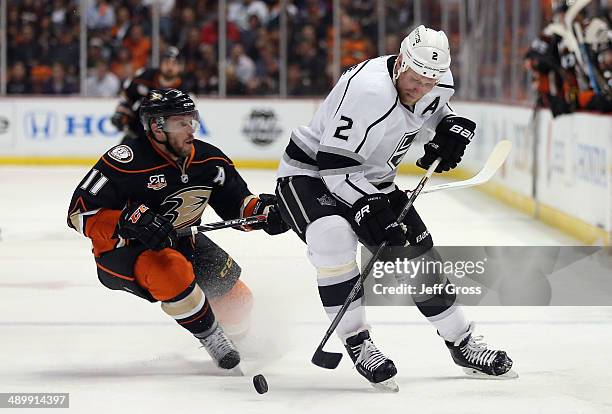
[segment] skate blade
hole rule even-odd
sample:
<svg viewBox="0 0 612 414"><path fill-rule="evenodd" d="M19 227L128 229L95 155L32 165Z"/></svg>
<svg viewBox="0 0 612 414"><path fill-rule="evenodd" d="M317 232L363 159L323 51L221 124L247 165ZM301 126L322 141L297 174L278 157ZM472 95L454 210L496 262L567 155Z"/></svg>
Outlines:
<svg viewBox="0 0 612 414"><path fill-rule="evenodd" d="M374 383L370 382L370 383L376 390L387 393L395 393L399 392L399 387L393 377L389 379L378 383Z"/></svg>
<svg viewBox="0 0 612 414"><path fill-rule="evenodd" d="M492 375L486 374L471 368L463 368L464 373L471 377L475 378L493 380L502 380L515 379L519 377L518 373L511 369L504 374L496 376L497 375Z"/></svg>

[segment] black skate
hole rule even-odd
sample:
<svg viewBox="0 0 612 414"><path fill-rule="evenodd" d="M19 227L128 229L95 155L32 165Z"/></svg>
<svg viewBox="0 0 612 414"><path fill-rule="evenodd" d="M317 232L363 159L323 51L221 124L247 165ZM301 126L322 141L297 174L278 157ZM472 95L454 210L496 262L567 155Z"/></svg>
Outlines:
<svg viewBox="0 0 612 414"><path fill-rule="evenodd" d="M469 326L468 331L462 335L454 342L445 341L448 348L455 363L463 368L464 372L468 375L481 378L496 379L518 378L518 374L511 369L513 362L507 355L505 351L488 349L486 343L482 342L483 336L472 336L475 325L473 322Z"/></svg>
<svg viewBox="0 0 612 414"><path fill-rule="evenodd" d="M381 391L388 392L398 392L399 388L394 379L397 371L393 361L385 357L377 348L371 340L368 330L364 330L355 335L348 337L345 342L345 347L354 364L358 372L370 382L373 387Z"/></svg>
<svg viewBox="0 0 612 414"><path fill-rule="evenodd" d="M204 338L198 338L203 346L220 368L227 369L231 369L237 366L240 362L240 357L239 353L231 341L226 336L220 325L216 325L212 332Z"/></svg>

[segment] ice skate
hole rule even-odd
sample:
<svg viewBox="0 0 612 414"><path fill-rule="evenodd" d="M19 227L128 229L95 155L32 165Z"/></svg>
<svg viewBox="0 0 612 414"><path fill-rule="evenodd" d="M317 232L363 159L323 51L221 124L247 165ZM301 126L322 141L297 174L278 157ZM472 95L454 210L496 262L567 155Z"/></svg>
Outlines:
<svg viewBox="0 0 612 414"><path fill-rule="evenodd" d="M473 322L469 326L469 330L453 342L445 341L453 359L457 365L461 366L466 374L474 377L490 379L507 379L519 377L517 373L511 369L513 362L507 355L505 351L488 349L486 343L482 342L483 336L472 336L475 325Z"/></svg>
<svg viewBox="0 0 612 414"><path fill-rule="evenodd" d="M345 346L349 355L354 363L358 372L369 381L374 388L384 392L398 392L399 388L394 379L397 371L393 361L385 357L377 348L371 340L368 330L367 329L345 339Z"/></svg>
<svg viewBox="0 0 612 414"><path fill-rule="evenodd" d="M231 369L237 366L240 362L240 356L238 351L233 344L227 337L221 327L217 324L212 332L204 338L198 338L203 346L220 368L227 369Z"/></svg>

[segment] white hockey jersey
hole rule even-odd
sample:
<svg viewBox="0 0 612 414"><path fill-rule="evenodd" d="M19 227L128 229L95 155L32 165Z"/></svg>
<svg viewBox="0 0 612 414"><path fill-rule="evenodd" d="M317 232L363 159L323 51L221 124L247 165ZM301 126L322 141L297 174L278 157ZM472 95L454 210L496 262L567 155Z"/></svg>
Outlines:
<svg viewBox="0 0 612 414"><path fill-rule="evenodd" d="M411 108L402 104L392 80L392 70L397 56L381 56L356 65L345 72L321 105L308 126L300 126L292 131L290 142L281 161L277 174L278 178L297 175L321 177L333 195L346 204L351 205L358 199L367 194L392 191L397 168L418 132L426 122L434 129L441 119L454 113L447 102L454 93L453 79L450 69L435 87Z"/></svg>

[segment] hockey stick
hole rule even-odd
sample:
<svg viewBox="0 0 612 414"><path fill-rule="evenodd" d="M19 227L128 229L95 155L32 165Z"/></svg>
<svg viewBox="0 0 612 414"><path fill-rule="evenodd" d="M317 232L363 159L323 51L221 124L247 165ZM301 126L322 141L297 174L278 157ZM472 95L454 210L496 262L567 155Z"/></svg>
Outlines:
<svg viewBox="0 0 612 414"><path fill-rule="evenodd" d="M585 41L583 32L578 22L574 22L574 29L580 52L584 55L582 59L586 62L588 75L591 87L597 96L603 92L610 93L609 87L596 66L593 62L590 46Z"/></svg>
<svg viewBox="0 0 612 414"><path fill-rule="evenodd" d="M254 215L256 216L251 216L223 221L188 227L177 230L178 237L193 236L198 233L205 232L227 228L229 228L255 224L264 222L268 219L266 215Z"/></svg>
<svg viewBox="0 0 612 414"><path fill-rule="evenodd" d="M512 148L512 142L508 140L502 140L496 145L486 161L482 169L474 176L466 180L435 185L423 190L422 193L427 194L443 190L464 188L483 184L490 180L505 161Z"/></svg>
<svg viewBox="0 0 612 414"><path fill-rule="evenodd" d="M342 353L326 352L323 348L331 336L350 305L362 287L365 280L383 251L386 247L388 242L384 240L378 247L373 256L362 270L361 275L350 292L347 298L337 314L332 321L323 338L312 357L311 362L316 365L323 368L334 369L337 367L342 357ZM417 197L420 193L442 159L439 158L434 161L411 194L406 204L397 218L398 223L402 222Z"/></svg>

